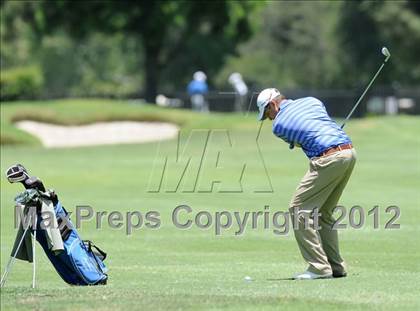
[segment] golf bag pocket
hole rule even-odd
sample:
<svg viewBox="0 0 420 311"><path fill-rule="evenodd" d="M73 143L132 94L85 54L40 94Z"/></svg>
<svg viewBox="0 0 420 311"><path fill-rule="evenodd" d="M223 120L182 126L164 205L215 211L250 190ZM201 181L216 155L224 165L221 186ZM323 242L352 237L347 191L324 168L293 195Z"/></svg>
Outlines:
<svg viewBox="0 0 420 311"><path fill-rule="evenodd" d="M107 274L106 276L107 269L102 260L91 250L90 250L80 238L76 238L78 239L74 239L69 249L69 256L71 260L73 266L75 270L83 281L81 285L87 285L106 284L107 278Z"/></svg>

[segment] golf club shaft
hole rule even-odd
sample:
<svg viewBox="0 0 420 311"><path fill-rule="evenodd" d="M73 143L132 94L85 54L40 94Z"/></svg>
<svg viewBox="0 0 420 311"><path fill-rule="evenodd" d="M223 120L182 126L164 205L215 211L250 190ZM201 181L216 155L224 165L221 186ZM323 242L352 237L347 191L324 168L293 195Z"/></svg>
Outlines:
<svg viewBox="0 0 420 311"><path fill-rule="evenodd" d="M345 119L342 125L341 124L341 128L345 128L344 127L346 123L352 115L369 89L372 85L375 80L383 68L386 62L387 61L384 61L372 79L354 106L350 112Z"/></svg>

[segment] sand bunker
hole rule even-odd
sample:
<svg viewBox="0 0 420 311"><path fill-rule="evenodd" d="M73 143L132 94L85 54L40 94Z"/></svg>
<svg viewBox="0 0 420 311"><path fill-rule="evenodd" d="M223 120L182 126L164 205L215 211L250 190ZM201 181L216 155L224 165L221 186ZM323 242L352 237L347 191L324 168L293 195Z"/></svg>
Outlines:
<svg viewBox="0 0 420 311"><path fill-rule="evenodd" d="M43 145L48 148L73 147L99 145L138 143L150 142L175 138L179 130L177 126L169 123L153 122L134 122L130 121L112 122L103 122L79 126L67 126L55 125L32 121L20 121L15 124L18 128L28 132L40 139Z"/></svg>

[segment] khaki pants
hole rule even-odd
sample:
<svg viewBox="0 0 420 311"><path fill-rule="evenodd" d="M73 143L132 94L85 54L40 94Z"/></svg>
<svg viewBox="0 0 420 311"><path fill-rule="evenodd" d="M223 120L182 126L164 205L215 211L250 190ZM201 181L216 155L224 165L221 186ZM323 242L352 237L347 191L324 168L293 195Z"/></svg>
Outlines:
<svg viewBox="0 0 420 311"><path fill-rule="evenodd" d="M342 274L346 272L344 261L340 255L339 250L337 231L332 229L335 220L332 216L333 211L349 179L356 161L356 153L354 149L348 149L310 160L310 168L299 184L293 197L290 204L290 211L292 218L297 226L294 230L296 240L303 257L309 265L308 270L314 273L321 274ZM319 209L319 225L322 229L314 230L312 213L316 207ZM297 210L298 215L294 215Z"/></svg>

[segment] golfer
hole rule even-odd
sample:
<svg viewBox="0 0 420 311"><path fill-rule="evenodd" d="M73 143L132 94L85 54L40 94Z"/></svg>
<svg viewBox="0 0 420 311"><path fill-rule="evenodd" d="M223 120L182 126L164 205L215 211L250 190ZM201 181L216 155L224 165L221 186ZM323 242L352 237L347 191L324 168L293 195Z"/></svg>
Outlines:
<svg viewBox="0 0 420 311"><path fill-rule="evenodd" d="M309 159L309 169L298 186L289 206L289 210L296 226L294 234L303 258L309 265L306 271L296 275L294 279L314 279L336 277L345 277L347 273L344 261L340 254L337 231L332 229L335 220L332 216L333 211L348 181L356 161L356 153L348 136L329 116L322 102L314 97L307 97L294 100L287 99L276 89L270 88L262 91L257 98L257 105L259 109L258 119L261 121L267 118L273 121L273 133L286 142L290 144L290 148L296 146L301 148ZM319 211L318 223L319 227L314 226L314 209Z"/></svg>

